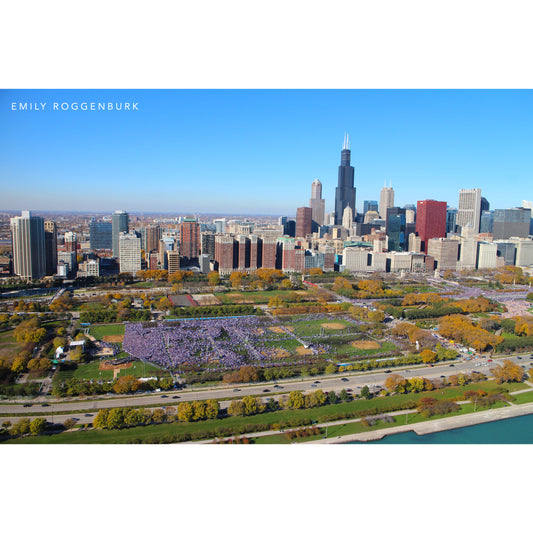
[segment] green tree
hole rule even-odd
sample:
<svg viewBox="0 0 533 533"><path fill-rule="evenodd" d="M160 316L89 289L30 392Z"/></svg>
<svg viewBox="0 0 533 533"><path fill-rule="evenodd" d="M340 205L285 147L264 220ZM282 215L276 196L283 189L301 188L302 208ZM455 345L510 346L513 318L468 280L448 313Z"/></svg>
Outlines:
<svg viewBox="0 0 533 533"><path fill-rule="evenodd" d="M366 384L361 390L361 391L360 395L366 399L368 399L371 395L369 387Z"/></svg>
<svg viewBox="0 0 533 533"><path fill-rule="evenodd" d="M298 391L291 391L289 394L289 400L288 404L289 408L296 409L300 409L304 407L305 405L305 401L304 397L302 393Z"/></svg>
<svg viewBox="0 0 533 533"><path fill-rule="evenodd" d="M242 401L243 403L244 415L249 416L255 414L259 411L259 406L258 402L256 398L251 396L245 396Z"/></svg>
<svg viewBox="0 0 533 533"><path fill-rule="evenodd" d="M127 414L124 420L126 425L132 427L138 426L144 424L145 420L142 410L138 409L131 409Z"/></svg>
<svg viewBox="0 0 533 533"><path fill-rule="evenodd" d="M342 402L347 402L349 399L350 398L348 392L344 389L342 389L340 393L339 397Z"/></svg>
<svg viewBox="0 0 533 533"><path fill-rule="evenodd" d="M75 421L71 418L67 418L63 423L63 425L66 430L70 430L71 429L76 425L76 421ZM93 424L94 426L94 422L93 420Z"/></svg>
<svg viewBox="0 0 533 533"><path fill-rule="evenodd" d="M160 408L157 408L153 410L152 415L152 420L156 423L162 423L166 421L166 414L164 409Z"/></svg>
<svg viewBox="0 0 533 533"><path fill-rule="evenodd" d="M46 428L47 423L45 418L35 418L30 422L29 429L31 434L34 435L38 435L44 432Z"/></svg>
<svg viewBox="0 0 533 533"><path fill-rule="evenodd" d="M331 363L325 367L325 374L332 374L337 372L337 365Z"/></svg>
<svg viewBox="0 0 533 533"><path fill-rule="evenodd" d="M314 394L317 401L318 405L324 405L326 402L326 396L322 390L320 389L316 391L315 392Z"/></svg>
<svg viewBox="0 0 533 533"><path fill-rule="evenodd" d="M206 412L205 414L207 419L216 419L219 413L220 407L219 402L215 399L210 399L206 401Z"/></svg>
<svg viewBox="0 0 533 533"><path fill-rule="evenodd" d="M338 398L335 392L333 390L328 393L327 397L330 404L334 404L337 403Z"/></svg>
<svg viewBox="0 0 533 533"><path fill-rule="evenodd" d="M178 404L178 419L181 421L188 422L192 420L193 418L193 413L194 415L192 404L189 402L182 402Z"/></svg>
<svg viewBox="0 0 533 533"><path fill-rule="evenodd" d="M125 425L125 415L127 415L128 410L123 408L112 408L109 412L107 419L107 429L122 429Z"/></svg>
<svg viewBox="0 0 533 533"><path fill-rule="evenodd" d="M202 420L206 418L206 406L205 402L201 401L194 401L192 405L193 411L193 420Z"/></svg>
<svg viewBox="0 0 533 533"><path fill-rule="evenodd" d="M30 432L30 420L27 418L23 418L16 421L9 429L9 434L13 436L25 435Z"/></svg>
<svg viewBox="0 0 533 533"><path fill-rule="evenodd" d="M242 416L244 413L244 405L242 401L238 400L233 400L230 404L227 409L228 414L235 416Z"/></svg>

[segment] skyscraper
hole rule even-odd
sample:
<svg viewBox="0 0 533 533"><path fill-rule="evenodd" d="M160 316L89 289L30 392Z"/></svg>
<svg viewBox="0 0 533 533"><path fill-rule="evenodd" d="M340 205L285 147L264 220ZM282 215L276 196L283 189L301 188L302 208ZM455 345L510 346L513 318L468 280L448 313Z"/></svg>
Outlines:
<svg viewBox="0 0 533 533"><path fill-rule="evenodd" d="M446 228L447 206L446 202L442 202L433 200L417 201L417 208L416 231L417 235L421 237L421 251L426 253L428 240L432 238L442 238L446 237Z"/></svg>
<svg viewBox="0 0 533 533"><path fill-rule="evenodd" d="M296 221L296 227L295 236L303 238L312 233L312 208L308 207L301 207L297 208Z"/></svg>
<svg viewBox="0 0 533 533"><path fill-rule="evenodd" d="M531 214L531 209L521 208L501 209L494 210L493 219L493 235L494 239L505 239L511 237L527 237L529 233Z"/></svg>
<svg viewBox="0 0 533 533"><path fill-rule="evenodd" d="M45 241L44 222L41 217L35 217L31 215L30 211L23 211L21 216L10 219L14 265L14 274L26 279L40 279L46 275L46 264Z"/></svg>
<svg viewBox="0 0 533 533"><path fill-rule="evenodd" d="M55 221L44 221L45 241L46 267L46 275L54 275L57 270L57 227Z"/></svg>
<svg viewBox="0 0 533 533"><path fill-rule="evenodd" d="M367 213L369 211L373 211L378 212L379 206L378 207L378 202L374 200L365 200L364 202L363 211L363 215Z"/></svg>
<svg viewBox="0 0 533 533"><path fill-rule="evenodd" d="M349 138L346 134L341 153L341 164L338 168L338 185L336 189L335 202L335 225L342 225L342 220L344 209L348 206L352 208L352 213L356 213L356 190L354 186L354 168L350 164L351 152L349 148Z"/></svg>
<svg viewBox="0 0 533 533"><path fill-rule="evenodd" d="M198 258L200 254L201 248L200 228L196 218L184 218L180 226L180 256L188 258Z"/></svg>
<svg viewBox="0 0 533 533"><path fill-rule="evenodd" d="M66 232L64 236L65 248L66 252L76 252L77 250L77 234L73 232Z"/></svg>
<svg viewBox="0 0 533 533"><path fill-rule="evenodd" d="M387 187L386 188L386 183L381 191L380 196L379 211L380 217L384 220L386 220L387 214L387 209L394 207L394 191L392 187L393 186Z"/></svg>
<svg viewBox="0 0 533 533"><path fill-rule="evenodd" d="M348 206L344 209L342 221L342 226L347 229L350 230L352 229L353 219L353 211L350 206Z"/></svg>
<svg viewBox="0 0 533 533"><path fill-rule="evenodd" d="M90 246L91 250L112 249L113 245L112 232L112 223L100 221L100 223L93 218L89 224Z"/></svg>
<svg viewBox="0 0 533 533"><path fill-rule="evenodd" d="M134 275L141 270L141 240L135 231L128 232L130 233L122 232L119 236L119 255L120 273L130 273Z"/></svg>
<svg viewBox="0 0 533 533"><path fill-rule="evenodd" d="M481 213L481 189L461 189L459 193L459 203L456 221L456 224L462 227L470 225L473 229L475 233L479 233L479 229Z"/></svg>
<svg viewBox="0 0 533 533"><path fill-rule="evenodd" d="M114 257L119 257L120 248L119 247L120 237L120 233L129 231L129 216L127 212L121 211L115 211L112 216L112 251Z"/></svg>
<svg viewBox="0 0 533 533"><path fill-rule="evenodd" d="M319 225L324 225L325 207L325 201L322 197L322 186L321 182L317 179L315 179L312 184L312 188L310 201L309 206L312 210L312 220Z"/></svg>

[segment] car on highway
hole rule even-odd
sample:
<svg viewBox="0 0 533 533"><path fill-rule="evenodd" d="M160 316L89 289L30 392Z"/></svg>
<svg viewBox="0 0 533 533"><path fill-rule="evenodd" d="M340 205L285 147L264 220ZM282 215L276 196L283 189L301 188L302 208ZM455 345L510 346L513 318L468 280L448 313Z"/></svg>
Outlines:
<svg viewBox="0 0 533 533"><path fill-rule="evenodd" d="M385 370L384 373L389 373L393 372L389 369L387 370Z"/></svg>
<svg viewBox="0 0 533 533"><path fill-rule="evenodd" d="M349 379L344 377L340 379L342 380L341 381L345 382L349 381Z"/></svg>
<svg viewBox="0 0 533 533"><path fill-rule="evenodd" d="M441 375L440 378L445 378L445 375Z"/></svg>
<svg viewBox="0 0 533 533"><path fill-rule="evenodd" d="M23 407L30 407L33 405L30 403L27 403L23 404Z"/></svg>
<svg viewBox="0 0 533 533"><path fill-rule="evenodd" d="M86 412L85 417L91 417L94 415L91 413L87 413Z"/></svg>
<svg viewBox="0 0 533 533"><path fill-rule="evenodd" d="M275 387L274 388L280 389L278 388L283 388L283 387L277 384L273 386Z"/></svg>
<svg viewBox="0 0 533 533"><path fill-rule="evenodd" d="M166 395L161 395L161 398L168 398L168 396Z"/></svg>
<svg viewBox="0 0 533 533"><path fill-rule="evenodd" d="M50 405L47 403L42 403L41 406L43 407L47 407Z"/></svg>
<svg viewBox="0 0 533 533"><path fill-rule="evenodd" d="M173 396L170 398L175 399L181 398L178 396Z"/></svg>
<svg viewBox="0 0 533 533"><path fill-rule="evenodd" d="M517 356L517 359L521 360L523 358L521 356Z"/></svg>
<svg viewBox="0 0 533 533"><path fill-rule="evenodd" d="M454 367L455 365L454 364L450 364L449 367Z"/></svg>
<svg viewBox="0 0 533 533"><path fill-rule="evenodd" d="M346 391L347 392L352 392L352 389L351 388L347 388Z"/></svg>
<svg viewBox="0 0 533 533"><path fill-rule="evenodd" d="M270 389L263 389L263 392L266 393L270 392Z"/></svg>
<svg viewBox="0 0 533 533"><path fill-rule="evenodd" d="M316 389L317 386L314 382L313 384L312 382L311 387L315 387Z"/></svg>
<svg viewBox="0 0 533 533"><path fill-rule="evenodd" d="M234 387L233 392L238 392L241 390L237 388L235 388Z"/></svg>
<svg viewBox="0 0 533 533"><path fill-rule="evenodd" d="M320 381L314 381L315 385L316 384L320 383Z"/></svg>

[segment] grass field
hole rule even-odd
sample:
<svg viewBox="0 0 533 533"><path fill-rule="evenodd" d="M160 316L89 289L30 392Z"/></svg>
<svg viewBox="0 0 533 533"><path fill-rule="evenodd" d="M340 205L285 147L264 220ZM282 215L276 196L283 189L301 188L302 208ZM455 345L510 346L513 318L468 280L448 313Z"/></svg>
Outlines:
<svg viewBox="0 0 533 533"><path fill-rule="evenodd" d="M521 394L520 394L513 396L513 403L519 405L517 404L521 404L533 402L533 391L529 392L528 392Z"/></svg>
<svg viewBox="0 0 533 533"><path fill-rule="evenodd" d="M124 324L109 324L107 325L100 325L90 326L89 331L90 335L94 336L98 340L102 340L104 336L115 335L124 335L125 329Z"/></svg>
<svg viewBox="0 0 533 533"><path fill-rule="evenodd" d="M16 354L22 347L14 338L12 334L14 331L11 330L0 333L0 358L2 358L10 361L14 358Z"/></svg>
<svg viewBox="0 0 533 533"><path fill-rule="evenodd" d="M251 291L241 292L217 293L216 295L222 304L250 303L253 304L267 304L271 298L278 296L282 301L296 302L299 298L303 301L315 300L316 299L312 294L307 291L303 290L289 291L291 290L274 290L270 291Z"/></svg>
<svg viewBox="0 0 533 533"><path fill-rule="evenodd" d="M324 335L337 335L348 332L352 333L358 330L357 326L353 323L341 318L326 319L322 318L317 320L313 320L288 323L284 325L289 325L293 328L295 334L302 337L309 336L319 335L320 333L324 333ZM322 325L329 323L340 324L346 328L344 329L330 329Z"/></svg>
<svg viewBox="0 0 533 533"><path fill-rule="evenodd" d="M340 345L336 347L338 355L349 355L358 356L371 355L379 353L385 353L397 349L396 345L388 341L384 341L386 342L381 343L380 347L376 349L362 349L356 348L349 343Z"/></svg>

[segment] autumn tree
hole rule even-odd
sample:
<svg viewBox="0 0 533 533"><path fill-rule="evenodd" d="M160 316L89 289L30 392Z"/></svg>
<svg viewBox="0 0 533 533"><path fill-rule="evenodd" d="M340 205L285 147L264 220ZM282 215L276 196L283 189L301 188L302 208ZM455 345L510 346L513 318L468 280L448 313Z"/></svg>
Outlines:
<svg viewBox="0 0 533 533"><path fill-rule="evenodd" d="M496 383L500 384L503 382L522 381L524 377L525 373L521 367L515 363L509 360L505 360L502 365L498 365L494 368L491 368L491 373L494 375Z"/></svg>
<svg viewBox="0 0 533 533"><path fill-rule="evenodd" d="M231 284L234 289L240 288L246 275L245 273L237 271L231 273L229 279Z"/></svg>
<svg viewBox="0 0 533 533"><path fill-rule="evenodd" d="M127 375L118 378L116 382L113 384L113 388L114 392L121 394L129 393L134 392L138 389L139 385L139 381L135 377L131 375Z"/></svg>
<svg viewBox="0 0 533 533"><path fill-rule="evenodd" d="M394 392L403 393L405 392L408 384L408 382L403 376L394 373L389 375L386 379L384 383L384 387L390 392Z"/></svg>
<svg viewBox="0 0 533 533"><path fill-rule="evenodd" d="M238 400L232 400L230 404L227 409L228 414L235 416L242 416L244 413L244 405L242 401Z"/></svg>
<svg viewBox="0 0 533 533"><path fill-rule="evenodd" d="M214 286L216 286L220 284L221 280L219 272L215 271L211 271L207 276L208 281L209 285Z"/></svg>
<svg viewBox="0 0 533 533"><path fill-rule="evenodd" d="M31 434L34 435L38 435L44 432L46 428L47 423L45 418L35 418L30 422L29 429Z"/></svg>
<svg viewBox="0 0 533 533"><path fill-rule="evenodd" d="M244 415L248 416L255 414L258 412L260 407L257 398L250 396L246 396L242 399Z"/></svg>
<svg viewBox="0 0 533 533"><path fill-rule="evenodd" d="M305 403L304 397L302 393L298 391L290 391L289 396L288 407L292 409L300 409L304 407Z"/></svg>
<svg viewBox="0 0 533 533"><path fill-rule="evenodd" d="M110 409L100 409L95 417L94 416L93 423L93 427L102 429L106 429L107 427L107 421L109 414Z"/></svg>
<svg viewBox="0 0 533 533"><path fill-rule="evenodd" d="M437 353L432 351L428 349L424 349L420 354L421 358L422 358L422 362L427 364L429 363L433 363L437 361Z"/></svg>
<svg viewBox="0 0 533 533"><path fill-rule="evenodd" d="M194 411L191 402L182 402L178 404L177 412L178 420L185 422L190 422L193 418Z"/></svg>
<svg viewBox="0 0 533 533"><path fill-rule="evenodd" d="M215 399L210 399L206 401L206 410L205 415L207 419L216 419L219 413L220 407L219 402Z"/></svg>

